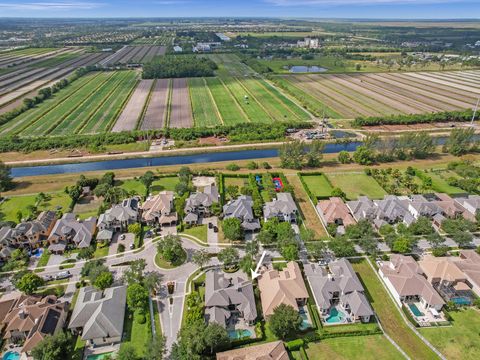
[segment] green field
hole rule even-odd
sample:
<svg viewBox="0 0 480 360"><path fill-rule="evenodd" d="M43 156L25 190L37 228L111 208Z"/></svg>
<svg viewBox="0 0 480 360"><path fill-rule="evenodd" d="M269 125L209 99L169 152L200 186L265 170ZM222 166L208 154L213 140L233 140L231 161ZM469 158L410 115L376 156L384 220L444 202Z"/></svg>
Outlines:
<svg viewBox="0 0 480 360"><path fill-rule="evenodd" d="M192 106L192 110L195 126L202 127L221 125L222 121L218 113L212 96L211 95L207 85L205 79L201 78L189 78L188 83Z"/></svg>
<svg viewBox="0 0 480 360"><path fill-rule="evenodd" d="M225 125L231 125L239 123L248 122L248 120L241 111L235 100L231 97L229 93L221 81L217 78L207 78L206 81L211 92L215 102Z"/></svg>
<svg viewBox="0 0 480 360"><path fill-rule="evenodd" d="M326 198L330 196L333 188L325 175L302 175L303 180L312 194L318 198Z"/></svg>
<svg viewBox="0 0 480 360"><path fill-rule="evenodd" d="M27 218L30 214L29 206L35 206L36 202L36 195L23 195L21 196L16 196L8 198L0 205L0 215L1 221L9 221L18 222L17 214L20 210L23 218ZM54 210L58 207L61 207L61 211L67 211L71 201L68 195L63 192L56 193L47 193L48 199L38 204L37 211Z"/></svg>
<svg viewBox="0 0 480 360"><path fill-rule="evenodd" d="M58 66L58 65L62 63L79 57L81 55L78 53L63 53L48 59L46 59L37 63L33 64L28 67L33 68L38 68L45 67L45 68Z"/></svg>
<svg viewBox="0 0 480 360"><path fill-rule="evenodd" d="M355 336L339 338L326 339L316 343L309 343L305 350L310 359L321 360L323 359L328 360L332 359L345 360L393 360L400 359L402 356L390 342L382 335L373 335L369 336ZM292 354L295 359L301 360L300 354L297 351Z"/></svg>
<svg viewBox="0 0 480 360"><path fill-rule="evenodd" d="M457 187L448 184L447 178L453 176L451 172L447 171L437 171L433 172L429 172L424 174L432 179L432 190L437 192L451 194L455 194L464 193L465 191Z"/></svg>
<svg viewBox="0 0 480 360"><path fill-rule="evenodd" d="M231 54L214 54L210 55L205 55L215 62L218 66L217 75L222 76L237 76L239 77L255 75L255 71L254 71L248 66L240 61L237 55Z"/></svg>
<svg viewBox="0 0 480 360"><path fill-rule="evenodd" d="M92 73L79 79L36 107L27 111L8 123L0 127L0 132L4 134L34 135L65 135L75 133L90 133L106 131L111 127L129 94L136 84L136 74L132 71Z"/></svg>
<svg viewBox="0 0 480 360"><path fill-rule="evenodd" d="M358 275L365 288L367 297L380 320L383 326L384 330L407 354L412 359L438 359L437 355L407 326L400 314L396 306L390 298L386 290L370 266L365 260L351 264Z"/></svg>
<svg viewBox="0 0 480 360"><path fill-rule="evenodd" d="M480 312L472 308L462 310L449 313L453 319L451 327L441 327L424 329L420 329L421 333L440 351L450 360L472 360L480 358L480 344L479 340L480 322Z"/></svg>
<svg viewBox="0 0 480 360"><path fill-rule="evenodd" d="M372 199L381 199L387 194L383 188L378 184L376 180L362 172L360 173L332 173L327 175L333 187L337 187L343 190L349 200L356 200L360 196L367 196Z"/></svg>
<svg viewBox="0 0 480 360"><path fill-rule="evenodd" d="M150 188L150 193L155 194L159 193L161 191L175 191L175 188L179 181L179 178L175 176L170 176L164 177L158 179L153 182ZM145 188L143 184L139 180L133 179L129 179L127 180L117 180L115 185L120 187L132 194L143 195L145 194Z"/></svg>

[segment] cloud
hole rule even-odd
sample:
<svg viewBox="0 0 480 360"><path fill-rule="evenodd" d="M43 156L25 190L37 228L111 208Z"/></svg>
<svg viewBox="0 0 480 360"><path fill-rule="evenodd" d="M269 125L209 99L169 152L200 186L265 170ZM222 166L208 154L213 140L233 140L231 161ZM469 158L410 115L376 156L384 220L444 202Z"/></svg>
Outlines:
<svg viewBox="0 0 480 360"><path fill-rule="evenodd" d="M94 9L105 5L101 3L86 2L72 1L51 1L49 2L28 2L6 3L0 3L0 9L7 9L20 11L25 10L36 10L40 11L47 10L45 11L54 10L66 10L89 9Z"/></svg>
<svg viewBox="0 0 480 360"><path fill-rule="evenodd" d="M319 6L326 5L324 6L341 5L388 5L417 4L438 4L442 3L463 2L475 2L478 0L264 0L264 2L270 3L276 6Z"/></svg>

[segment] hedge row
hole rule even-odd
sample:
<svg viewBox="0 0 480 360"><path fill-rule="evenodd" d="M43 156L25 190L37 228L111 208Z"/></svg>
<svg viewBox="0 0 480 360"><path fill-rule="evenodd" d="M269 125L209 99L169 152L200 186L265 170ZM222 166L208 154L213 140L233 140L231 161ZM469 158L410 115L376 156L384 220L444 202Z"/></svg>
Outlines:
<svg viewBox="0 0 480 360"><path fill-rule="evenodd" d="M473 109L468 109L463 111L450 111L433 113L423 114L406 114L377 117L359 117L354 120L353 125L357 127L366 126L391 125L418 124L423 123L446 122L462 122L471 121L473 114Z"/></svg>

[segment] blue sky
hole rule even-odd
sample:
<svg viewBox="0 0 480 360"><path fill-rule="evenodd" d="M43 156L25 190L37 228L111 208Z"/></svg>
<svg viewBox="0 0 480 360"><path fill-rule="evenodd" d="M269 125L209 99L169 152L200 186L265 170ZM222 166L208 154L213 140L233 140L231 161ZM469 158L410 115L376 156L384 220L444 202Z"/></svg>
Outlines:
<svg viewBox="0 0 480 360"><path fill-rule="evenodd" d="M239 17L243 16L262 17L305 17L328 18L352 18L433 19L478 18L480 13L480 0L149 0L137 0L133 1L119 0L0 0L0 17L197 17L216 16Z"/></svg>

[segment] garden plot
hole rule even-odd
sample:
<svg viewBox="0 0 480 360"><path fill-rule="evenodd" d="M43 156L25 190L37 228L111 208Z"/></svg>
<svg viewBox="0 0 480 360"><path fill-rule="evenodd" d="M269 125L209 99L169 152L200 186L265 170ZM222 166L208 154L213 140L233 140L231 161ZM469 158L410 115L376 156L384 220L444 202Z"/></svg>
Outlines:
<svg viewBox="0 0 480 360"><path fill-rule="evenodd" d="M168 101L170 90L170 79L158 79L154 85L141 127L142 130L159 129L163 128L165 125L165 121L167 113Z"/></svg>
<svg viewBox="0 0 480 360"><path fill-rule="evenodd" d="M191 108L189 92L187 83L187 79L183 78L179 78L177 79L173 79L172 89L170 118L169 121L169 127L176 128L187 128L193 126L192 108Z"/></svg>
<svg viewBox="0 0 480 360"><path fill-rule="evenodd" d="M222 120L218 110L204 78L190 78L188 82L192 104L192 109L195 126L200 127L204 127L220 125L222 124Z"/></svg>
<svg viewBox="0 0 480 360"><path fill-rule="evenodd" d="M148 96L153 84L153 80L141 80L132 95L124 109L117 120L112 130L113 132L117 132L133 130L136 128L141 116L145 106Z"/></svg>

